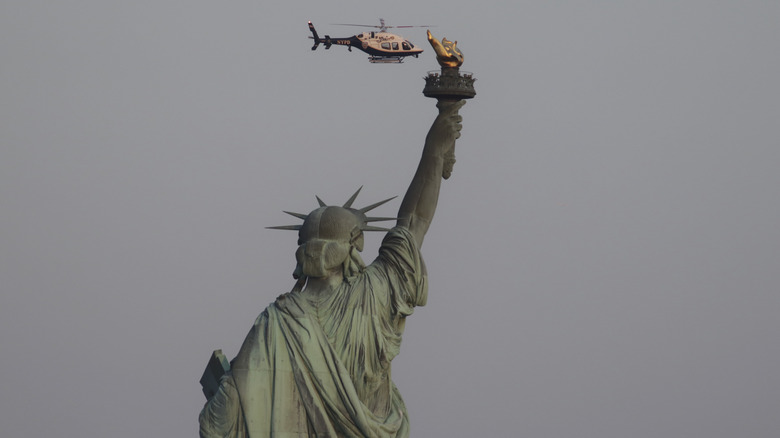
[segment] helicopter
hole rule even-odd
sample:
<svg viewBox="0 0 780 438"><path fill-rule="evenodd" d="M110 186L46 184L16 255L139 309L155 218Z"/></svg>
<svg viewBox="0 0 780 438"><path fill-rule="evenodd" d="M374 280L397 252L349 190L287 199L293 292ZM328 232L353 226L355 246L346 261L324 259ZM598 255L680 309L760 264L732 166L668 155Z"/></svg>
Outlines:
<svg viewBox="0 0 780 438"><path fill-rule="evenodd" d="M354 47L368 54L370 63L402 63L405 57L412 56L416 58L424 51L403 37L387 32L387 28L431 27L429 26L386 26L384 20L380 18L380 25L338 24L341 25L379 28L378 32L373 31L365 32L345 38L332 38L326 34L324 38L320 38L311 21L307 23L312 34L309 38L315 40L312 50L316 50L321 42L327 50L333 45L346 46L350 52Z"/></svg>

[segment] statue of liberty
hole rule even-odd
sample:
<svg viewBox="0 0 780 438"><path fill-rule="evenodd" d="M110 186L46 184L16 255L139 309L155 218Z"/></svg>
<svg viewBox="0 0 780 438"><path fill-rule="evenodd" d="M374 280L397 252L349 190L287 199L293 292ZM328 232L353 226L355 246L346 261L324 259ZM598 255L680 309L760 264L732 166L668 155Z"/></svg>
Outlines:
<svg viewBox="0 0 780 438"><path fill-rule="evenodd" d="M437 105L439 112L427 135L418 168L402 201L396 218L375 218L365 214L390 199L362 208L352 208L360 189L341 206L328 205L318 197L319 207L307 214L287 213L303 220L302 224L270 228L298 231L297 265L292 273L297 282L291 291L280 296L257 317L238 354L228 365L224 359L210 391L203 385L208 400L199 416L201 437L278 437L360 437L383 438L409 436L409 421L402 397L391 379L391 362L399 351L406 318L412 314L415 307L425 305L427 297L427 275L420 249L435 212L442 179L449 178L454 162L454 147L461 130L459 109L465 102L461 100L440 99ZM367 266L360 258L366 231L386 231L377 258ZM384 220L397 220L390 230L369 224Z"/></svg>

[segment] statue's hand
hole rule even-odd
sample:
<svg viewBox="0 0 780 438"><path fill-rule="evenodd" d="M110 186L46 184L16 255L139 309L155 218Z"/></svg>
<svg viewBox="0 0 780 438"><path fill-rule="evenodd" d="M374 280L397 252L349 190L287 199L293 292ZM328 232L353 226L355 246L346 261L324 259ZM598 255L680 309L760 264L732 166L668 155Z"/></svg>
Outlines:
<svg viewBox="0 0 780 438"><path fill-rule="evenodd" d="M434 139L442 145L442 150L446 152L446 148L454 148L454 141L460 137L460 132L462 128L462 118L458 113L459 109L465 104L465 100L453 101L449 101L441 100L436 104L439 109L439 113L430 130L429 137L433 135Z"/></svg>
<svg viewBox="0 0 780 438"><path fill-rule="evenodd" d="M462 116L458 115L458 111L466 102L462 100L458 101L446 101L442 100L437 103L439 110L439 114L434 122L428 135L427 141L433 142L440 152L444 160L444 164L442 175L443 179L448 179L451 175L455 160L454 148L456 139L460 137L462 126Z"/></svg>

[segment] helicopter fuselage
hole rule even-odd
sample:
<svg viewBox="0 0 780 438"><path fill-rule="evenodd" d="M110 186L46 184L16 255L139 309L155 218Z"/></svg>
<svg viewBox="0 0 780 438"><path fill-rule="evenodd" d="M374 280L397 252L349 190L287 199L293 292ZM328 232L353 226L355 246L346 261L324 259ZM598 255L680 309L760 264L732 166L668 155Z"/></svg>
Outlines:
<svg viewBox="0 0 780 438"><path fill-rule="evenodd" d="M424 50L419 48L403 37L390 33L382 31L376 32L365 32L345 38L331 38L328 34L323 38L319 37L311 22L309 22L309 27L313 35L309 38L316 40L312 50L316 50L319 44L323 44L327 50L333 45L346 46L350 52L353 47L370 55L368 59L372 62L402 62L403 58L409 56L417 57Z"/></svg>

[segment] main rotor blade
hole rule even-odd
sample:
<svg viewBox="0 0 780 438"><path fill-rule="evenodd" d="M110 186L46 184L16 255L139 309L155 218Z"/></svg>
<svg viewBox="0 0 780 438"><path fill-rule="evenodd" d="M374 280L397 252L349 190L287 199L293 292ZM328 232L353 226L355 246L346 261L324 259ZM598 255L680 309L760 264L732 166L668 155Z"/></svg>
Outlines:
<svg viewBox="0 0 780 438"><path fill-rule="evenodd" d="M383 26L373 25L353 24L335 23L331 23L330 25L353 26L361 27L380 28L408 28L421 27L425 28L430 27L438 27L435 25L405 25L395 26L387 25Z"/></svg>
<svg viewBox="0 0 780 438"><path fill-rule="evenodd" d="M380 26L374 25L354 24L333 23L332 23L331 25L351 26L365 27L380 28Z"/></svg>

